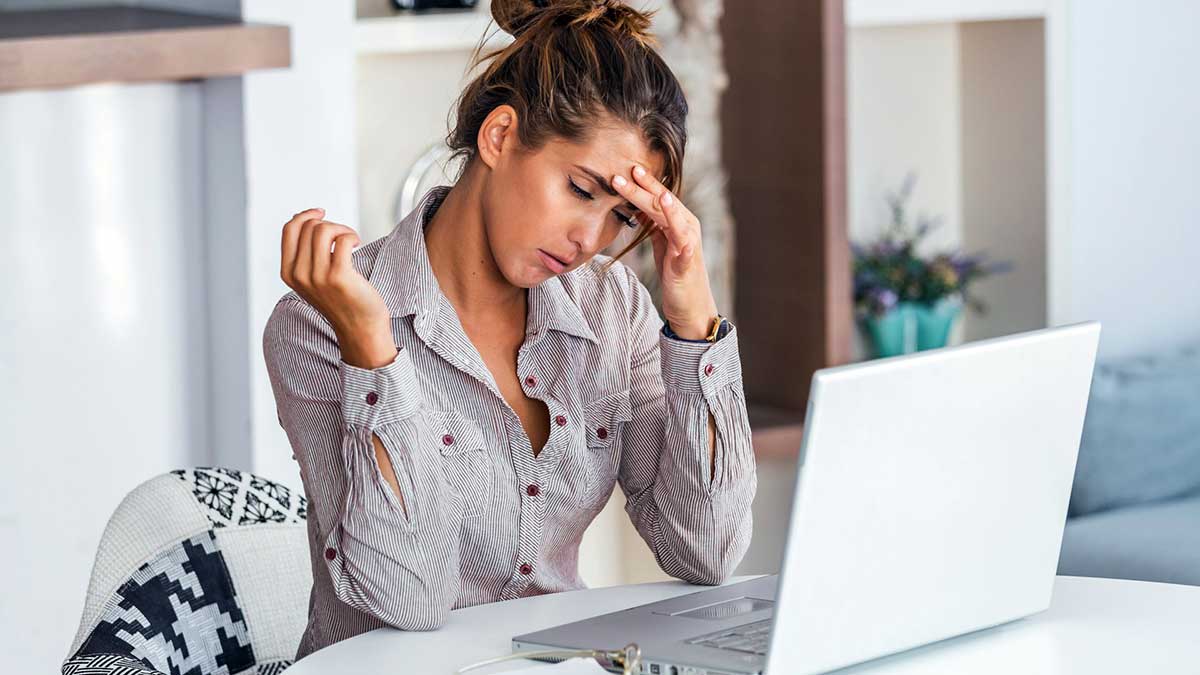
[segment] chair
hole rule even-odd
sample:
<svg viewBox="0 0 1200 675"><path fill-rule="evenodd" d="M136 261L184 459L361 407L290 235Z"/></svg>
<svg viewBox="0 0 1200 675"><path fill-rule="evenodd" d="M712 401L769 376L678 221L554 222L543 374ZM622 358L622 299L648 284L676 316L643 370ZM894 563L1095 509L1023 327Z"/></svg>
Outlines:
<svg viewBox="0 0 1200 675"><path fill-rule="evenodd" d="M205 675L224 674L275 675L290 665L306 623L308 596L312 581L306 533L306 499L284 486L251 473L225 468L195 468L168 472L143 483L128 494L110 518L97 551L79 629L61 671L63 675Z"/></svg>

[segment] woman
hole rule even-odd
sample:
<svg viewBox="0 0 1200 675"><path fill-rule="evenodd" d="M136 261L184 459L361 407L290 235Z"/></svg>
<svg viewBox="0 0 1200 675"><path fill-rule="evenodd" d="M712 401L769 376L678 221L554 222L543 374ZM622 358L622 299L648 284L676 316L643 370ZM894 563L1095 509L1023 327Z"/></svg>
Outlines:
<svg viewBox="0 0 1200 675"><path fill-rule="evenodd" d="M388 236L361 247L354 230L325 220L320 208L297 213L283 228L281 276L293 290L279 301L264 330L264 352L278 407L310 500L308 524L314 578L308 623L296 658L380 625L423 631L440 627L452 608L585 587L576 570L582 534L619 483L627 499L626 512L666 573L691 583L720 584L748 548L756 480L735 329L719 315L708 284L697 218L671 194L680 181L687 106L677 80L650 46L649 17L615 0L492 0L493 18L515 38L463 92L448 144L467 159L456 183L432 187ZM661 283L664 324L638 277L614 258L600 254L626 226L638 230L631 247L650 238Z"/></svg>

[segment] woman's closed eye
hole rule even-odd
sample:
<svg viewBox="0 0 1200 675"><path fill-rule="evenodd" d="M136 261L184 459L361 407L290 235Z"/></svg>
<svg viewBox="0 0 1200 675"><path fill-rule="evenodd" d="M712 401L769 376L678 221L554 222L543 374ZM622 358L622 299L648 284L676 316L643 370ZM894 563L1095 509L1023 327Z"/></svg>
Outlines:
<svg viewBox="0 0 1200 675"><path fill-rule="evenodd" d="M615 210L611 212L617 217L617 219L629 227L635 229L639 227L639 223L631 217ZM568 180L570 188L581 200L589 201L595 198L592 195L579 187L572 181Z"/></svg>

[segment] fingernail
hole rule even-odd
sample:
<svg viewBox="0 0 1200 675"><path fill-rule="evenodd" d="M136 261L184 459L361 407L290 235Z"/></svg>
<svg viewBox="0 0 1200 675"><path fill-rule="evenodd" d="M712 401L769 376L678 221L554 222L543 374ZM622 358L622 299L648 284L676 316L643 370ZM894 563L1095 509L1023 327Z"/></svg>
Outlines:
<svg viewBox="0 0 1200 675"><path fill-rule="evenodd" d="M640 166L635 166L634 170L634 174L639 177L643 176L645 173L645 169L639 165Z"/></svg>
<svg viewBox="0 0 1200 675"><path fill-rule="evenodd" d="M623 186L626 184L626 180L623 176L617 175L614 179L614 183L618 186Z"/></svg>
<svg viewBox="0 0 1200 675"><path fill-rule="evenodd" d="M662 201L663 205L667 206L671 205L673 201L673 197L669 191L665 191L663 194Z"/></svg>

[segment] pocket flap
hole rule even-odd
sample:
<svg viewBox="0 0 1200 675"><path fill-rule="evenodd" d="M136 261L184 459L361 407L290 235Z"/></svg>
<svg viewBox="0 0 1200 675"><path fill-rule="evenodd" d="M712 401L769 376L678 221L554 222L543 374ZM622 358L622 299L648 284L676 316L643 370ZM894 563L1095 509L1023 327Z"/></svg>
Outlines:
<svg viewBox="0 0 1200 675"><path fill-rule="evenodd" d="M455 455L474 450L483 450L485 447L483 435L478 425L471 419L455 411L431 411L430 424L435 436L435 440L443 456Z"/></svg>
<svg viewBox="0 0 1200 675"><path fill-rule="evenodd" d="M628 389L608 394L588 403L583 406L586 423L587 442L589 447L599 447L609 445L616 436L618 423L631 421L631 404Z"/></svg>

